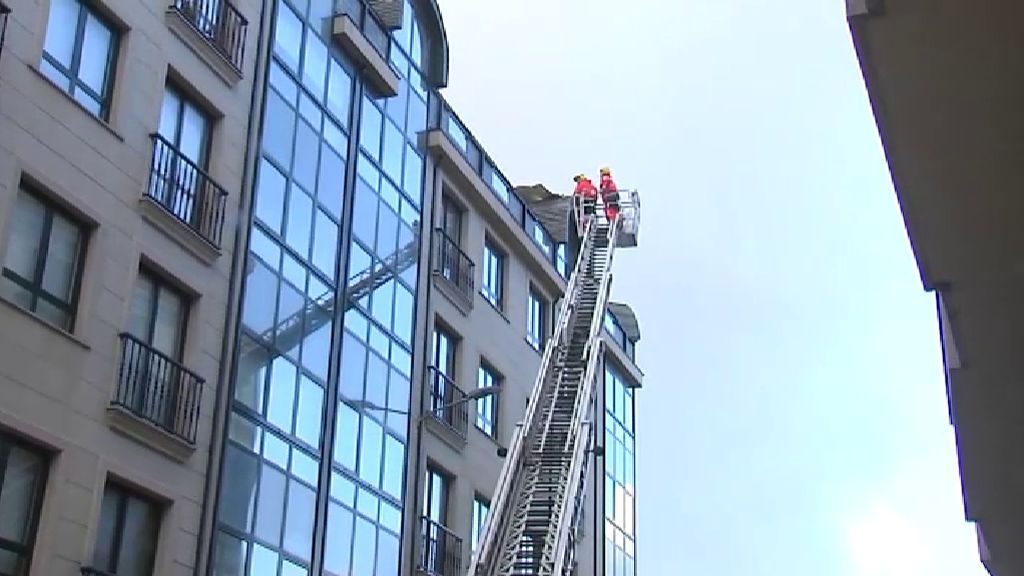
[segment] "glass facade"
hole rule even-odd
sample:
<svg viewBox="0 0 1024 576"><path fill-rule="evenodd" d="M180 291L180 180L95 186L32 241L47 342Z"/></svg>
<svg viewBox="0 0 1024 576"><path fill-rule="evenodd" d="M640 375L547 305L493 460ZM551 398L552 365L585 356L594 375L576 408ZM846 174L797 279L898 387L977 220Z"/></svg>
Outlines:
<svg viewBox="0 0 1024 576"><path fill-rule="evenodd" d="M604 571L605 576L635 576L635 534L634 519L635 478L634 401L633 390L616 370L606 360L605 373L605 453L604 508L605 512Z"/></svg>
<svg viewBox="0 0 1024 576"><path fill-rule="evenodd" d="M428 92L420 72L424 50L412 6L406 4L404 26L393 33L389 61L402 78L399 96L380 100L365 91L349 60L330 40L333 0L277 0L273 9L272 46L263 108L260 151L255 182L249 249L246 258L240 332L230 420L223 465L212 573L221 576L308 576L321 564L323 575L398 575L409 417L424 161L415 135L426 128Z"/></svg>

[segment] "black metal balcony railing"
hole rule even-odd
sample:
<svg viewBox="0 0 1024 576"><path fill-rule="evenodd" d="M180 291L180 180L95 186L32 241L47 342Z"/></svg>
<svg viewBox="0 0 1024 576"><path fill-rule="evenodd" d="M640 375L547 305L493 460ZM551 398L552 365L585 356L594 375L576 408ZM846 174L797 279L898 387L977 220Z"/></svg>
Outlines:
<svg viewBox="0 0 1024 576"><path fill-rule="evenodd" d="M389 61L389 51L390 35L378 18L363 0L336 0L334 13L347 15L358 26L360 30L374 48L385 61Z"/></svg>
<svg viewBox="0 0 1024 576"><path fill-rule="evenodd" d="M420 567L423 572L435 576L462 576L462 540L446 528L428 517L423 515L421 525L421 544Z"/></svg>
<svg viewBox="0 0 1024 576"><path fill-rule="evenodd" d="M435 418L461 436L465 438L468 428L468 408L465 399L465 393L455 385L454 381L434 367L430 367L427 376L430 388L430 412Z"/></svg>
<svg viewBox="0 0 1024 576"><path fill-rule="evenodd" d="M474 279L475 263L460 248L457 242L448 236L442 228L437 228L435 232L434 263L434 272L454 284L465 296L471 300L474 292Z"/></svg>
<svg viewBox="0 0 1024 576"><path fill-rule="evenodd" d="M244 51L248 22L238 9L227 0L173 0L171 8L178 13L222 56L240 73L244 62Z"/></svg>
<svg viewBox="0 0 1024 576"><path fill-rule="evenodd" d="M178 219L215 247L220 247L225 214L227 192L206 173L159 134L151 134L154 144L150 180L146 194L157 202Z"/></svg>
<svg viewBox="0 0 1024 576"><path fill-rule="evenodd" d="M195 443L202 389L204 379L130 334L121 333L122 351L118 375L118 386L112 403L126 409L135 415L172 434L190 443Z"/></svg>

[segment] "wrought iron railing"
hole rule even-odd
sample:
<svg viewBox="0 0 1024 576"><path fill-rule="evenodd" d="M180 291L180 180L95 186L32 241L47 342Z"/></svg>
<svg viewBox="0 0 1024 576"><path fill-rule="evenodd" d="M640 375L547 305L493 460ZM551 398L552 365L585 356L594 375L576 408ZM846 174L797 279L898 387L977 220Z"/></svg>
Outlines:
<svg viewBox="0 0 1024 576"><path fill-rule="evenodd" d="M430 389L430 404L429 411L432 416L463 438L467 436L468 425L468 404L465 400L465 393L455 385L454 381L435 367L430 367L427 376Z"/></svg>
<svg viewBox="0 0 1024 576"><path fill-rule="evenodd" d="M420 569L427 574L434 576L462 576L462 540L448 529L424 515L421 519L421 536Z"/></svg>
<svg viewBox="0 0 1024 576"><path fill-rule="evenodd" d="M204 379L189 370L168 356L154 349L131 334L123 332L120 336L122 343L122 351L118 374L118 384L112 403L129 411L136 416L190 443L195 442Z"/></svg>
<svg viewBox="0 0 1024 576"><path fill-rule="evenodd" d="M244 53L248 22L238 9L227 0L172 0L171 8L179 14L222 56L241 74L244 61Z"/></svg>
<svg viewBox="0 0 1024 576"><path fill-rule="evenodd" d="M155 133L151 135L154 142L150 179L146 194L182 222L215 247L220 247L225 214L227 192L199 167L159 134Z"/></svg>
<svg viewBox="0 0 1024 576"><path fill-rule="evenodd" d="M353 21L374 48L385 61L389 63L389 47L391 39L387 30L373 11L363 0L335 0L335 14L346 15Z"/></svg>
<svg viewBox="0 0 1024 576"><path fill-rule="evenodd" d="M456 286L465 296L471 300L474 292L474 282L475 264L470 257L461 250L456 240L449 237L442 228L436 228L435 233L435 239L434 252L435 258L433 271L446 279Z"/></svg>

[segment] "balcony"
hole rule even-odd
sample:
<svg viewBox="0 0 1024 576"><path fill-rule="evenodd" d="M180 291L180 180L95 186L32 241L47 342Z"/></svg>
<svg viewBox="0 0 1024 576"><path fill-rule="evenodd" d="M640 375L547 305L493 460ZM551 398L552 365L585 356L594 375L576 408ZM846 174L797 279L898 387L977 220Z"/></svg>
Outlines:
<svg viewBox="0 0 1024 576"><path fill-rule="evenodd" d="M443 425L445 429L458 437L464 443L466 438L468 427L468 404L465 400L466 394L455 385L454 381L434 367L430 367L427 374L428 382L430 389L430 405L429 412L433 420Z"/></svg>
<svg viewBox="0 0 1024 576"><path fill-rule="evenodd" d="M333 38L361 67L368 85L381 97L397 96L401 80L389 62L390 34L366 3L361 0L336 0L332 28Z"/></svg>
<svg viewBox="0 0 1024 576"><path fill-rule="evenodd" d="M460 248L457 242L446 234L443 229L437 228L434 234L434 248L433 274L445 281L440 284L442 289L466 314L473 306L475 263Z"/></svg>
<svg viewBox="0 0 1024 576"><path fill-rule="evenodd" d="M159 134L151 134L154 143L150 176L145 196L164 210L165 214L192 232L205 247L197 247L205 259L211 251L214 258L219 254L225 217L227 192L206 173ZM172 230L171 234L193 251L197 251L196 243L183 238Z"/></svg>
<svg viewBox="0 0 1024 576"><path fill-rule="evenodd" d="M437 523L425 515L421 520L421 549L419 563L420 572L433 576L462 576L462 540L443 526Z"/></svg>
<svg viewBox="0 0 1024 576"><path fill-rule="evenodd" d="M111 403L114 408L127 412L179 441L191 445L195 444L202 389L204 379L190 371L174 360L129 334L123 332L120 336L122 344L121 358L118 370L118 381L115 395Z"/></svg>
<svg viewBox="0 0 1024 576"><path fill-rule="evenodd" d="M226 64L236 81L241 78L248 21L235 6L227 0L173 0L168 11L177 17L191 29L191 36L198 36L206 46L214 52L216 58ZM217 72L223 74L221 63L205 58ZM176 30L183 40L191 44L190 38L182 34L183 30ZM202 46L191 46L204 57Z"/></svg>

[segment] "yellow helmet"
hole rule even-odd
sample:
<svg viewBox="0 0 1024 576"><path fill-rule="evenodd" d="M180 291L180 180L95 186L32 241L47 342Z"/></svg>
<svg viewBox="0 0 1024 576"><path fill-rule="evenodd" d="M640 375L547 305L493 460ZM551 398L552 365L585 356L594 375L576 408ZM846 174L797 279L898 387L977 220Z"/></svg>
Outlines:
<svg viewBox="0 0 1024 576"><path fill-rule="evenodd" d="M580 173L573 177L574 182L578 183L586 179L586 178L585 174Z"/></svg>
<svg viewBox="0 0 1024 576"><path fill-rule="evenodd" d="M610 175L610 168L606 167L600 169L600 173L603 177L604 176Z"/></svg>

